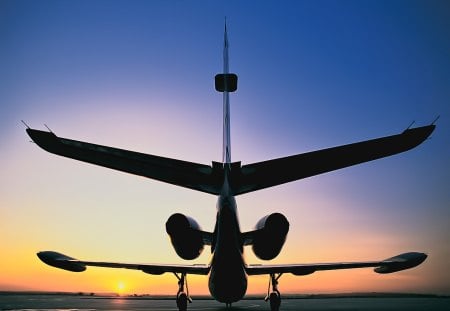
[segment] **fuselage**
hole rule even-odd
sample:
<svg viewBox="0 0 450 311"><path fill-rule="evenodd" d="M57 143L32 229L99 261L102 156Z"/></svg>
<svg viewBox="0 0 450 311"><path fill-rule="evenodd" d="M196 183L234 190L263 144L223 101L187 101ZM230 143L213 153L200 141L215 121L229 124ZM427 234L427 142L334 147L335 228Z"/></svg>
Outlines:
<svg viewBox="0 0 450 311"><path fill-rule="evenodd" d="M245 269L245 264L243 256L243 242L238 219L237 208L236 202L228 183L227 174L227 169L225 169L225 178L221 193L218 197L216 223L214 233L214 241L212 245L212 254L211 267L208 284L211 295L219 302L230 303L238 301L244 297L247 289L247 277Z"/></svg>
<svg viewBox="0 0 450 311"><path fill-rule="evenodd" d="M229 92L233 92L237 89L231 87L229 79L228 43L226 27L225 24L223 58L224 63L221 88L215 90L223 93L223 154L224 178L220 194L217 203L217 212L215 229L213 235L211 268L210 271L208 284L211 295L220 302L229 303L235 302L243 298L247 289L247 278L243 254L243 241L238 220L236 202L228 181L228 177L230 172L231 158L230 125L230 113Z"/></svg>

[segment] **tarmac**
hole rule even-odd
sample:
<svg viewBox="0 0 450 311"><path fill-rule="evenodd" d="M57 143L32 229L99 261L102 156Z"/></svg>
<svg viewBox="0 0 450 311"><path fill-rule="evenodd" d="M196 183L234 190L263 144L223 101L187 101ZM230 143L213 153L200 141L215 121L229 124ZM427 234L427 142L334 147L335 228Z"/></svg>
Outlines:
<svg viewBox="0 0 450 311"><path fill-rule="evenodd" d="M99 297L56 295L0 294L0 310L17 311L90 311L103 310L116 311L169 310L177 311L176 304L173 299L126 298ZM441 298L437 297L429 298L358 298L317 298L283 299L280 311L302 310L323 311L380 311L397 310L420 311L424 310L443 311L450 311L450 298ZM225 305L211 299L197 299L187 307L189 311L199 311L203 310L214 311L270 311L269 304L261 299L245 299L233 304L231 308L226 308Z"/></svg>

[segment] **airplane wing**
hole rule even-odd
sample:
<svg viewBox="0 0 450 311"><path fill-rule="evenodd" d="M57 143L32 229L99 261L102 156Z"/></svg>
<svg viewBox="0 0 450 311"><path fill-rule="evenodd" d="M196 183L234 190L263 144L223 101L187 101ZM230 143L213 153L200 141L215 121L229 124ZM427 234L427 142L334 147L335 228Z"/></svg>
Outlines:
<svg viewBox="0 0 450 311"><path fill-rule="evenodd" d="M246 271L248 275L278 274L281 273L290 273L294 275L299 276L311 274L317 271L347 269L358 268L375 267L374 271L381 274L390 273L412 268L421 264L427 257L427 255L423 253L414 252L410 252L380 261L354 262L330 263L306 264L267 265L246 265Z"/></svg>
<svg viewBox="0 0 450 311"><path fill-rule="evenodd" d="M358 164L389 156L409 150L421 144L435 130L435 125L430 125L406 130L400 134L355 143L311 152L265 161L242 166L239 172L232 174L231 181L235 195L241 194L274 186L324 173Z"/></svg>
<svg viewBox="0 0 450 311"><path fill-rule="evenodd" d="M115 148L83 142L59 137L51 132L42 131L28 128L27 133L38 146L47 151L55 154L74 159L141 176L212 194L219 194L221 183L215 179L215 175L211 166L168 158Z"/></svg>
<svg viewBox="0 0 450 311"><path fill-rule="evenodd" d="M86 261L78 260L60 253L52 251L43 251L36 254L40 260L51 266L74 272L81 272L86 270L86 266L91 266L113 268L121 268L139 270L147 274L160 275L167 272L176 273L182 273L202 275L207 275L210 269L210 265L181 265L159 264L136 264L124 263L106 262Z"/></svg>

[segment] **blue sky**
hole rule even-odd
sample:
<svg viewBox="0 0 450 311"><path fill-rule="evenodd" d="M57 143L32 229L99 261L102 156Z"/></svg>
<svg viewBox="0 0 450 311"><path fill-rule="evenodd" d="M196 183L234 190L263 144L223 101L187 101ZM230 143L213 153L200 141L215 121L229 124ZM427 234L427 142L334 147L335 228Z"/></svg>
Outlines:
<svg viewBox="0 0 450 311"><path fill-rule="evenodd" d="M44 123L60 136L207 164L221 159L222 116L221 95L214 91L214 75L222 70L223 18L227 16L230 45L230 69L239 75L238 91L231 96L232 160L248 163L399 133L414 120L418 126L428 124L441 114L433 137L417 148L404 154L242 196L238 201L242 229L250 230L259 218L274 211L283 212L291 222L291 230L283 252L276 262L300 262L381 259L408 250L426 251L430 256L423 267L399 274L398 279L380 278L372 273L356 272L348 277L355 282L347 285L330 285L325 275L288 279L292 291L338 291L381 288L450 293L447 264L450 257L449 135L450 63L450 5L444 1L100 1L0 1L0 170L0 232L6 239L2 253L9 252L12 258L23 258L0 284L2 288L19 287L36 271L58 275L35 261L34 252L48 247L94 259L158 262L179 262L165 235L164 223L173 212L181 212L195 217L205 229L213 230L215 197L53 156L31 144L19 120L24 119L31 127L44 129ZM248 262L258 261L247 249ZM333 273L338 278L350 275L345 272ZM206 251L198 262L208 262ZM22 271L20 264L27 265L31 272ZM409 288L412 279L417 287Z"/></svg>

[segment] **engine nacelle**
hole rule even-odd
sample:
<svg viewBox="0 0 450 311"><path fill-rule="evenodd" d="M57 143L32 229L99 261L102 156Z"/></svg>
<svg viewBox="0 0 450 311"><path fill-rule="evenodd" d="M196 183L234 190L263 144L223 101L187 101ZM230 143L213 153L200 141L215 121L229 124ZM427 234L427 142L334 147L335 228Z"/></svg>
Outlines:
<svg viewBox="0 0 450 311"><path fill-rule="evenodd" d="M204 245L200 227L196 221L192 218L179 213L175 213L169 217L166 223L166 231L170 237L171 243L178 255L183 259L190 260L197 258L201 253L203 251Z"/></svg>
<svg viewBox="0 0 450 311"><path fill-rule="evenodd" d="M274 258L279 254L286 239L287 234L289 230L289 223L286 217L279 213L273 213L266 216L259 221L256 225L253 238L252 249L257 257L264 260L270 260Z"/></svg>

